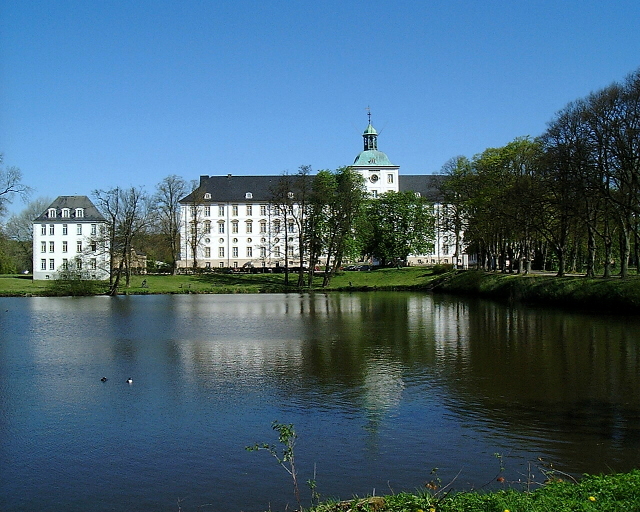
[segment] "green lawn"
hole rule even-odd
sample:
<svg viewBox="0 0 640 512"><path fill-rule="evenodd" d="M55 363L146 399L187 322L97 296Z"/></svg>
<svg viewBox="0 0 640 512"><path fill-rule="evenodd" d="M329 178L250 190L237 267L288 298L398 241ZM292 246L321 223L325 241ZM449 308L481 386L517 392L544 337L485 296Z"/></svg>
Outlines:
<svg viewBox="0 0 640 512"><path fill-rule="evenodd" d="M128 288L123 283L120 288L120 293L139 294L196 293L256 293L296 291L297 274L289 274L291 287L287 288L284 284L284 274L273 273L255 274L210 272L194 275L150 275L132 276L131 282ZM335 276L325 290L385 290L419 288L425 287L434 277L433 271L422 267L410 267L399 269L383 269L371 271L345 271ZM56 294L52 290L55 281L33 281L30 276L14 275L1 275L0 280L0 295L7 296L46 295ZM317 276L314 280L314 289L321 290L322 276ZM98 283L96 293L106 293L105 283Z"/></svg>

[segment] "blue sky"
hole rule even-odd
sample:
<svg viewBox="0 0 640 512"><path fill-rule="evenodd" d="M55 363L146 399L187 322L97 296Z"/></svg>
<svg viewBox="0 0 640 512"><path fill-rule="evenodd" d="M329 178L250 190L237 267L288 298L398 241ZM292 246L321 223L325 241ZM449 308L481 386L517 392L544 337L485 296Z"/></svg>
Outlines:
<svg viewBox="0 0 640 512"><path fill-rule="evenodd" d="M360 1L134 1L45 1L3 0L0 4L0 148L6 164L21 167L25 183L34 188L33 197L91 193L94 189L134 185L153 191L156 183L171 173L195 180L202 174L279 174L309 164L316 170L351 164L362 147L361 135L367 124L366 108L370 105L373 125L379 131L379 147L404 174L436 174L447 160L457 155L473 156L487 148L504 145L518 136L542 134L548 121L569 102L623 78L640 66L640 1Z"/></svg>

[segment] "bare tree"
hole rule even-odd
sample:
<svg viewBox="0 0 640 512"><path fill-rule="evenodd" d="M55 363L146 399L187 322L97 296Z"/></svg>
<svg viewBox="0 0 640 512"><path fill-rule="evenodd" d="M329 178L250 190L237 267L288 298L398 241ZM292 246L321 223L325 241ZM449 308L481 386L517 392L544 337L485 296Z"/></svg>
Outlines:
<svg viewBox="0 0 640 512"><path fill-rule="evenodd" d="M188 184L184 179L176 175L170 175L163 179L156 187L156 193L153 197L154 216L158 226L159 230L170 249L171 259L171 272L175 275L177 271L177 264L180 254L180 235L182 227L182 221L180 199L186 195L188 191Z"/></svg>
<svg viewBox="0 0 640 512"><path fill-rule="evenodd" d="M121 189L117 187L106 191L100 190L93 191L99 208L108 221L108 231L106 235L110 253L110 295L116 295L121 279L124 273L127 288L130 284L131 262L134 241L143 231L148 223L148 198L141 188L131 187L127 189Z"/></svg>
<svg viewBox="0 0 640 512"><path fill-rule="evenodd" d="M7 209L7 205L11 203L16 194L26 200L31 191L31 188L21 183L22 178L22 174L19 168L14 166L6 167L3 166L4 161L4 157L2 153L0 153L0 216L6 214Z"/></svg>

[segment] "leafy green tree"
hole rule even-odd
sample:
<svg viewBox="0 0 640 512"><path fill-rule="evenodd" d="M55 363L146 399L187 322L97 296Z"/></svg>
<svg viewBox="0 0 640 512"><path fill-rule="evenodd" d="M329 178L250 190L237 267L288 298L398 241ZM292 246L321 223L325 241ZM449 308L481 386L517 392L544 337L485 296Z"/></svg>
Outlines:
<svg viewBox="0 0 640 512"><path fill-rule="evenodd" d="M405 262L410 254L424 254L433 250L434 230L434 221L433 206L425 198L417 196L411 191L404 192L390 192L383 194L378 198L369 200L366 207L367 240L365 246L366 253L380 260L383 266L392 263Z"/></svg>

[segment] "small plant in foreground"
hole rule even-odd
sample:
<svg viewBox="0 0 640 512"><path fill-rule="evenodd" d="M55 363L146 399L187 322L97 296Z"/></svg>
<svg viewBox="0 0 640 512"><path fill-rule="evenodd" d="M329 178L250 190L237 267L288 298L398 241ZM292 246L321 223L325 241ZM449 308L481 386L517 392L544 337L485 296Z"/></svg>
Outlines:
<svg viewBox="0 0 640 512"><path fill-rule="evenodd" d="M295 464L295 456L294 449L297 437L293 424L284 424L277 421L272 422L272 429L278 432L278 441L282 446L282 450L281 455L278 451L278 446L265 443L257 443L251 446L244 448L249 451L254 451L265 450L273 456L281 467L292 477L295 497L298 505L298 509L302 510L297 475L297 470ZM314 479L307 482L312 491L312 497L317 499L317 492L315 491L316 483L314 474Z"/></svg>

